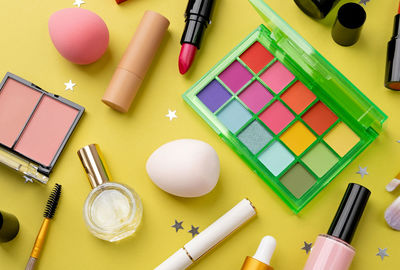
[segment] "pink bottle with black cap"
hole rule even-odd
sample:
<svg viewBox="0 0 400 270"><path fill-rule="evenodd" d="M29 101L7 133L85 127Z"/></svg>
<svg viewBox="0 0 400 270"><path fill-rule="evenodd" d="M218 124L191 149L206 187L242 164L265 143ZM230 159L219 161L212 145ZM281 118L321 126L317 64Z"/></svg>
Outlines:
<svg viewBox="0 0 400 270"><path fill-rule="evenodd" d="M357 184L352 183L349 184L339 207L327 234L322 234L318 236L313 248L304 268L304 270L347 270L350 266L356 251L350 244L362 215L370 195L370 191L366 188Z"/></svg>

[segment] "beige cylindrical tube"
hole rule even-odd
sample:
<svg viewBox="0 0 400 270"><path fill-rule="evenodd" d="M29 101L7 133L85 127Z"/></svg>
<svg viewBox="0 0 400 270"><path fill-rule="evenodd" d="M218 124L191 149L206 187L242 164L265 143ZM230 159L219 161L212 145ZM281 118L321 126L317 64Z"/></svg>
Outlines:
<svg viewBox="0 0 400 270"><path fill-rule="evenodd" d="M158 13L151 11L146 11L116 70L104 95L102 101L109 106L114 109L121 112L127 112L138 91L141 84L162 41L163 37L167 30L169 25L168 19Z"/></svg>

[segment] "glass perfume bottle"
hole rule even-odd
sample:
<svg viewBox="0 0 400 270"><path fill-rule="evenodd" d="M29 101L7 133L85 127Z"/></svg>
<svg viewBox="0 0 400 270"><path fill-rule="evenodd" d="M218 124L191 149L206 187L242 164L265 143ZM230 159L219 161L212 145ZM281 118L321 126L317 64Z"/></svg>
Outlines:
<svg viewBox="0 0 400 270"><path fill-rule="evenodd" d="M84 206L83 213L86 224L90 232L95 236L101 239L112 242L118 241L132 235L137 229L141 221L143 209L140 198L134 190L125 185L114 182L110 182L111 178L99 147L96 143L83 147L78 151L78 155L88 176L88 179L93 189L87 198Z"/></svg>

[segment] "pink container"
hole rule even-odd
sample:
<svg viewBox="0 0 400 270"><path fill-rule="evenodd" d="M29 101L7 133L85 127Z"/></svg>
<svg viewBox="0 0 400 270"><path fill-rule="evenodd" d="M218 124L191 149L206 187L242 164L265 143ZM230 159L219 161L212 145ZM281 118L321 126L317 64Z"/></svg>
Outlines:
<svg viewBox="0 0 400 270"><path fill-rule="evenodd" d="M355 254L355 249L351 246L345 242L339 239L332 236L320 234L317 239L305 266L303 270L348 270Z"/></svg>

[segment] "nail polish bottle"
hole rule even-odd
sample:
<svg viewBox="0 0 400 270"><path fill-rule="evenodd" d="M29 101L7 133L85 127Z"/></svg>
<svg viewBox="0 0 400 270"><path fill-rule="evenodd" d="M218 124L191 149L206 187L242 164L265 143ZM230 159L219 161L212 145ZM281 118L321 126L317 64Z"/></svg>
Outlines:
<svg viewBox="0 0 400 270"><path fill-rule="evenodd" d="M110 175L100 150L99 146L95 144L91 144L82 148L78 151L78 155L87 174L90 184L93 189L86 199L83 211L84 219L88 229L93 235L101 239L112 242L118 241L132 235L137 229L141 221L143 208L140 198L134 190L125 185L111 181Z"/></svg>
<svg viewBox="0 0 400 270"><path fill-rule="evenodd" d="M370 195L370 191L366 188L358 184L350 183L348 186L340 205L327 234L323 234L319 235L314 245L304 268L304 270L347 270L350 266L356 251L350 244L362 215Z"/></svg>

